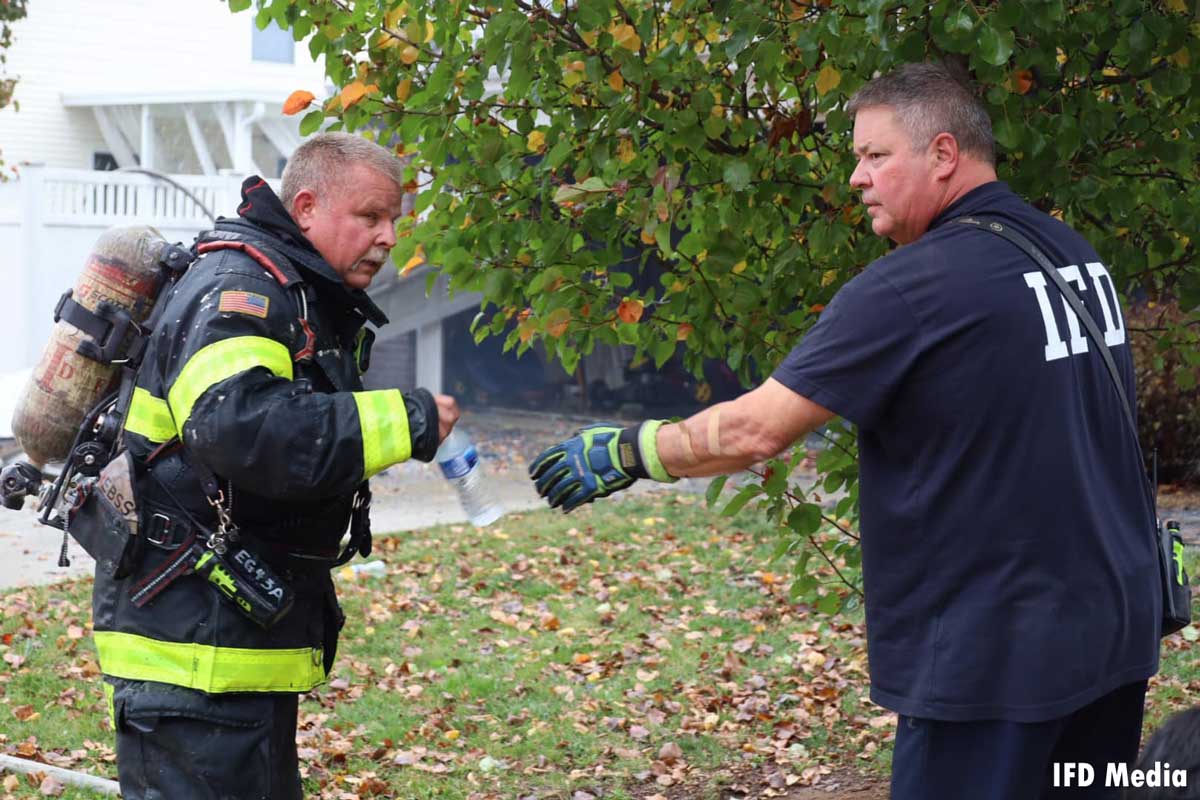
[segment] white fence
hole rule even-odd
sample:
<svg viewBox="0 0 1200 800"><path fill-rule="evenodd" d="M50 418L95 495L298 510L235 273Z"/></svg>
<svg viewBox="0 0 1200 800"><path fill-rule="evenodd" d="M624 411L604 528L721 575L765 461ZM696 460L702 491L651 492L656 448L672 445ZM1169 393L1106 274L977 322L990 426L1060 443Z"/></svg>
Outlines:
<svg viewBox="0 0 1200 800"><path fill-rule="evenodd" d="M24 166L19 179L0 186L0 374L25 368L37 362L51 329L53 309L60 295L74 284L95 241L102 231L112 226L148 224L157 228L167 240L189 244L197 233L212 226L206 209L216 215L232 215L240 199L241 176L159 176Z"/></svg>

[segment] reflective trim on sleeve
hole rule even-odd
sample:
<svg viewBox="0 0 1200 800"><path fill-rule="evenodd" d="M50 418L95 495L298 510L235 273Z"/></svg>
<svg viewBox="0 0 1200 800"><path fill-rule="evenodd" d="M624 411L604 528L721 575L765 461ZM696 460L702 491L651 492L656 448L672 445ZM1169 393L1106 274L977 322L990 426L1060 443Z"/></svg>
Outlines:
<svg viewBox="0 0 1200 800"><path fill-rule="evenodd" d="M155 681L212 693L235 692L307 692L324 680L323 654L321 648L257 649L218 647L196 643L161 641L134 634L109 631L95 631L94 636L102 672L106 675L131 680Z"/></svg>
<svg viewBox="0 0 1200 800"><path fill-rule="evenodd" d="M678 479L669 474L661 462L657 449L656 441L657 431L667 422L663 420L646 420L640 427L638 434L639 451L645 468L650 478L660 482L674 482ZM683 431L684 436L688 435Z"/></svg>
<svg viewBox="0 0 1200 800"><path fill-rule="evenodd" d="M185 364L168 393L168 403L176 425L176 431L182 439L182 430L190 415L195 403L208 388L230 377L256 367L264 367L277 376L291 380L293 376L293 366L288 348L281 343L265 337L245 336L220 340L204 347Z"/></svg>
<svg viewBox="0 0 1200 800"><path fill-rule="evenodd" d="M140 435L156 444L171 440L176 434L176 427L169 407L166 401L154 396L144 389L137 386L133 392L125 426L126 430Z"/></svg>
<svg viewBox="0 0 1200 800"><path fill-rule="evenodd" d="M390 465L410 459L412 452L412 444L407 411L403 397L398 389L358 392L352 393L357 406L363 445L364 479L372 476Z"/></svg>

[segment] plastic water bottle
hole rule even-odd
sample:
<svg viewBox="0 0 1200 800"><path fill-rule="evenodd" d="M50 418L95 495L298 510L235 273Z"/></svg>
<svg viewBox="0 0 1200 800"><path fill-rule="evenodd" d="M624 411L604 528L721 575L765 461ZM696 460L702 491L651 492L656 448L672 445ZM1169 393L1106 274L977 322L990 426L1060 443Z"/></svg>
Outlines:
<svg viewBox="0 0 1200 800"><path fill-rule="evenodd" d="M502 515L502 508L487 492L483 480L477 452L468 434L456 426L440 445L435 458L443 474L456 489L462 507L473 525L481 527L491 524Z"/></svg>

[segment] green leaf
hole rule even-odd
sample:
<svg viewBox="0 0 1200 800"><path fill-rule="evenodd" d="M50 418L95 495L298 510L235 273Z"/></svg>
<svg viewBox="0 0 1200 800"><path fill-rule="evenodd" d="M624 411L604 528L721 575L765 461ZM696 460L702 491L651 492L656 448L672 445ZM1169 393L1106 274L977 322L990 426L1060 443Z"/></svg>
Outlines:
<svg viewBox="0 0 1200 800"><path fill-rule="evenodd" d="M229 4L230 10L234 12L240 12L249 9L251 5L251 0L228 0Z"/></svg>
<svg viewBox="0 0 1200 800"><path fill-rule="evenodd" d="M817 610L822 613L828 615L834 615L840 610L842 603L841 597L833 592L830 592L820 598L815 605Z"/></svg>
<svg viewBox="0 0 1200 800"><path fill-rule="evenodd" d="M320 110L316 110L308 112L302 119L299 126L299 132L302 137L307 136L317 131L321 126L325 117L324 112Z"/></svg>
<svg viewBox="0 0 1200 800"><path fill-rule="evenodd" d="M820 527L822 520L822 514L820 506L814 503L803 503L795 507L790 513L787 520L788 527L798 535L805 536L815 533Z"/></svg>
<svg viewBox="0 0 1200 800"><path fill-rule="evenodd" d="M750 500L762 493L762 488L757 484L751 484L742 488L720 513L724 516L732 516L739 512Z"/></svg>
<svg viewBox="0 0 1200 800"><path fill-rule="evenodd" d="M723 176L725 182L735 191L743 191L750 185L750 167L743 161L737 160L729 163L724 167Z"/></svg>
<svg viewBox="0 0 1200 800"><path fill-rule="evenodd" d="M978 51L983 60L995 66L1007 64L1009 59L1012 54L1014 45L1014 37L1011 31L999 31L987 24L978 38Z"/></svg>
<svg viewBox="0 0 1200 800"><path fill-rule="evenodd" d="M710 509L714 506L724 487L728 479L727 474L714 478L709 484L706 491L706 504Z"/></svg>

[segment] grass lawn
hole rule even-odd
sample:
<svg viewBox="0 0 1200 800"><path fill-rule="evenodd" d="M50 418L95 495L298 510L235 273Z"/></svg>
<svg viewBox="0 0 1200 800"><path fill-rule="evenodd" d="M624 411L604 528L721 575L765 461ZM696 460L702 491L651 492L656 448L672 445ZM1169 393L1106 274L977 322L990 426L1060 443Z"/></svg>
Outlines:
<svg viewBox="0 0 1200 800"><path fill-rule="evenodd" d="M775 537L751 511L724 519L706 508L702 497L669 493L590 507L568 517L550 511L510 515L488 529L446 526L376 540L375 555L388 565L382 577L337 576L348 619L332 680L302 701L299 740L307 796L344 799L375 797L462 799L513 798L717 798L721 788L745 781L749 764L779 790L811 783L836 771L883 777L889 769L893 716L866 700L867 674L862 618L833 619L788 601L787 565L768 563ZM100 680L90 637L90 580L0 594L0 751L115 779L115 766ZM1200 694L1200 646L1177 635L1165 644L1163 673L1152 684L1147 730ZM40 797L37 779L5 774L0 797ZM68 788L58 797L89 798L101 795Z"/></svg>

